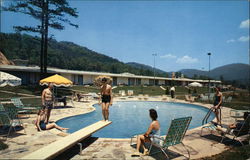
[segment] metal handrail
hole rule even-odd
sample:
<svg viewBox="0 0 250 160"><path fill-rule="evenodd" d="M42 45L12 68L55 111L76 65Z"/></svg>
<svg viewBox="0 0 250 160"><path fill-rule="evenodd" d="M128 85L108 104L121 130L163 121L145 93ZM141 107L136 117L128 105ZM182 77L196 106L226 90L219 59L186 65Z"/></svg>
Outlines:
<svg viewBox="0 0 250 160"><path fill-rule="evenodd" d="M206 124L208 119L210 116L213 110L212 106L208 111L203 120L202 121L202 125Z"/></svg>

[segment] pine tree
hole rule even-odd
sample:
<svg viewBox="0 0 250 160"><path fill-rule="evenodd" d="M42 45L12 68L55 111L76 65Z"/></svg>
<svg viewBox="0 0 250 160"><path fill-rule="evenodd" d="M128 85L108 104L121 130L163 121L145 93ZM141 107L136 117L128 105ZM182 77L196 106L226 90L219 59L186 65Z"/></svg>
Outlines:
<svg viewBox="0 0 250 160"><path fill-rule="evenodd" d="M48 39L49 27L50 27L54 29L61 30L65 29L62 23L67 23L72 26L78 28L78 25L71 23L71 21L64 17L67 15L74 17L78 17L78 14L75 8L70 7L67 1L68 0L17 0L12 2L9 6L3 8L4 11L17 12L29 15L40 22L41 23L35 26L14 26L14 29L18 32L24 31L27 32L32 32L37 33L41 35L41 44L40 57L41 79L47 72L47 57L48 43Z"/></svg>

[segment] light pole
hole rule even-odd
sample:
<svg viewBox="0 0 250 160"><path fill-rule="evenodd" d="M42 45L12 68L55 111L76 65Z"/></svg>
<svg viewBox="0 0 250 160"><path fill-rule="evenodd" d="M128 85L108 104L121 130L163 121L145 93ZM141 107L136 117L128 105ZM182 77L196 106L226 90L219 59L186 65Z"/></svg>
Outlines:
<svg viewBox="0 0 250 160"><path fill-rule="evenodd" d="M152 54L152 55L154 58L154 87L155 85L155 56L156 58L157 54Z"/></svg>
<svg viewBox="0 0 250 160"><path fill-rule="evenodd" d="M210 103L210 59L211 53L207 53L207 54L209 57L209 66L208 79L209 80L208 84L208 88L209 96L208 94L209 100Z"/></svg>

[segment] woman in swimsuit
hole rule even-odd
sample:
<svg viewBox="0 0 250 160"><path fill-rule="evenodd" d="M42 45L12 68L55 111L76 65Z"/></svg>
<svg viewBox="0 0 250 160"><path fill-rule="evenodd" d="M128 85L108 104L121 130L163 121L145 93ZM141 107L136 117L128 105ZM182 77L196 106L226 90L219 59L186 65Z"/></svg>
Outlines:
<svg viewBox="0 0 250 160"><path fill-rule="evenodd" d="M146 142L150 142L152 141L156 143L159 143L160 134L160 124L158 120L157 121L158 116L156 110L154 109L150 109L149 112L150 117L152 120L152 121L146 133L142 135L138 135L137 139L137 143L136 152L131 156L140 156L140 154L139 150L142 144L143 150L144 148L144 153L142 154L146 155L149 154L147 149L145 147L144 143ZM159 137L159 138L155 138L155 137Z"/></svg>
<svg viewBox="0 0 250 160"><path fill-rule="evenodd" d="M217 120L217 123L221 125L221 111L222 97L222 92L221 94L220 89L217 85L215 88L215 91L216 89L214 104L213 103L214 107L213 105L214 112Z"/></svg>
<svg viewBox="0 0 250 160"><path fill-rule="evenodd" d="M102 112L104 120L104 121L108 121L109 119L109 106L111 106L113 102L112 101L112 89L111 84L110 86L107 82L107 78L103 78L102 81L103 85L101 87L101 96L99 100L99 104L103 105L102 106Z"/></svg>
<svg viewBox="0 0 250 160"><path fill-rule="evenodd" d="M35 124L37 128L38 131L47 130L54 128L61 130L66 130L69 128L63 128L55 124L56 123L45 124L45 121L46 117L44 109L40 109L37 114L37 118Z"/></svg>

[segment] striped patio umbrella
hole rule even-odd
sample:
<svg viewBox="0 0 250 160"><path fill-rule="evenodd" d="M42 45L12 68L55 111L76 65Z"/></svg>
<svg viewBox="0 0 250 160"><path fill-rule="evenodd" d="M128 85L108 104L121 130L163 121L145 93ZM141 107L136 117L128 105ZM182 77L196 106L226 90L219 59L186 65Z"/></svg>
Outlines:
<svg viewBox="0 0 250 160"><path fill-rule="evenodd" d="M0 72L0 87L3 87L7 85L12 86L16 86L21 85L21 79L15 76L8 73L2 72Z"/></svg>
<svg viewBox="0 0 250 160"><path fill-rule="evenodd" d="M49 77L48 77L44 79L40 80L40 85L48 85L49 83L53 83L54 86L59 87L61 86L68 87L73 85L72 81L71 81L68 79L64 77L57 74L54 75Z"/></svg>

